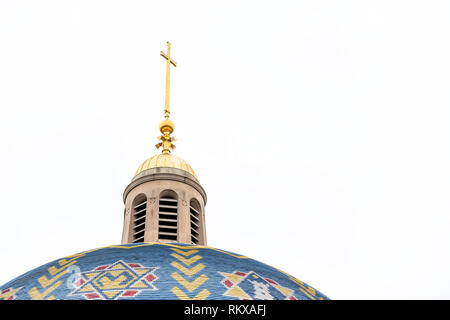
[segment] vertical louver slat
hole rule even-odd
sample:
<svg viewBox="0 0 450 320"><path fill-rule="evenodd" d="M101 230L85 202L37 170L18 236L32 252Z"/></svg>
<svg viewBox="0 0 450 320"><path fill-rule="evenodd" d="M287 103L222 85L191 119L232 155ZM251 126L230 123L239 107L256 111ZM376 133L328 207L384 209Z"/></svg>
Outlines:
<svg viewBox="0 0 450 320"><path fill-rule="evenodd" d="M133 209L134 209L133 221L133 243L137 243L145 241L144 240L145 227L146 215L146 206L147 202L145 198L144 200L138 203Z"/></svg>
<svg viewBox="0 0 450 320"><path fill-rule="evenodd" d="M177 200L169 197L162 197L159 201L159 223L158 234L160 240L166 240L177 241L177 234L178 226L177 219L178 221L177 210L177 206L178 204Z"/></svg>
<svg viewBox="0 0 450 320"><path fill-rule="evenodd" d="M191 242L194 244L199 244L199 213L191 204L190 207L190 216L191 236Z"/></svg>

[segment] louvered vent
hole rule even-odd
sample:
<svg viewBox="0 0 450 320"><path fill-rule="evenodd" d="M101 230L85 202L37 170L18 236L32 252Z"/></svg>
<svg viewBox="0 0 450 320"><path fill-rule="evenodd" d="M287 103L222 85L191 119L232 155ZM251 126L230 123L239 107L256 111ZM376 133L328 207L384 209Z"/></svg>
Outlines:
<svg viewBox="0 0 450 320"><path fill-rule="evenodd" d="M199 229L200 231L199 222L199 218L200 214L198 210L197 209L193 207L193 204L191 200L190 209L190 217L191 237L191 242L194 244L199 244Z"/></svg>
<svg viewBox="0 0 450 320"><path fill-rule="evenodd" d="M159 199L159 228L158 232L160 240L168 240L177 241L177 200L166 196Z"/></svg>
<svg viewBox="0 0 450 320"><path fill-rule="evenodd" d="M138 203L134 208L133 223L133 243L144 242L145 225L146 217L146 205L147 201L148 200L144 199Z"/></svg>

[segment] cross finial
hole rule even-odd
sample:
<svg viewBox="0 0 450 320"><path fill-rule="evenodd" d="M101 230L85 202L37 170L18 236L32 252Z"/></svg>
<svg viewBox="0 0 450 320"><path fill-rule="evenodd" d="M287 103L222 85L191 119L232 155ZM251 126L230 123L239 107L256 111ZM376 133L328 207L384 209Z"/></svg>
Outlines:
<svg viewBox="0 0 450 320"><path fill-rule="evenodd" d="M165 118L159 125L162 135L157 138L162 141L156 145L157 148L162 147L162 153L167 154L171 152L171 149L175 149L175 145L171 143L176 139L170 135L174 130L174 123L169 119L170 113L170 64L176 67L176 62L171 59L170 54L170 50L171 46L170 42L167 42L167 54L161 51L160 55L166 59L166 78L165 101L165 106L164 110Z"/></svg>
<svg viewBox="0 0 450 320"><path fill-rule="evenodd" d="M167 41L167 54L161 51L160 54L163 57L167 60L166 63L166 80L165 101L165 106L164 110L165 114L165 117L167 120L170 114L170 64L172 64L175 68L176 66L176 62L171 59L170 54L171 45L169 41Z"/></svg>

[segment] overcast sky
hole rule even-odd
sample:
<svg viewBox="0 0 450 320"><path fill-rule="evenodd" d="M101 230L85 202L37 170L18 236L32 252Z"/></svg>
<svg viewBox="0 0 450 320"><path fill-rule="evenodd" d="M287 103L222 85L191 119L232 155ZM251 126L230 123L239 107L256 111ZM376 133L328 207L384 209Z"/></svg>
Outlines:
<svg viewBox="0 0 450 320"><path fill-rule="evenodd" d="M158 124L163 118L165 60L159 54L169 40L172 44L172 57L179 65L172 69L171 108L177 140L175 153L191 163L207 193L206 218L208 245L245 255L278 268L302 280L333 299L450 299L450 89L450 2L444 1L141 1L0 1L0 153L1 249L0 285L41 264L81 251L121 243L123 216L122 193L139 165L156 152Z"/></svg>

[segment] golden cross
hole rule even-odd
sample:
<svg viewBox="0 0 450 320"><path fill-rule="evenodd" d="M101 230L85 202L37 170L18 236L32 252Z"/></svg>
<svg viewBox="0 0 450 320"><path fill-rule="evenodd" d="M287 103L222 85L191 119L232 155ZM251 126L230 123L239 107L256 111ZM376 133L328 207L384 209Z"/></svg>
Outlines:
<svg viewBox="0 0 450 320"><path fill-rule="evenodd" d="M167 54L161 51L160 54L167 60L166 65L166 81L165 102L165 106L164 110L165 116L165 120L162 121L159 126L162 135L157 138L162 141L156 145L156 148L162 147L162 154L168 154L176 147L172 142L176 140L174 137L171 137L171 134L174 130L175 126L173 122L169 119L170 111L170 64L176 67L176 62L171 59L170 54L170 42L167 42Z"/></svg>
<svg viewBox="0 0 450 320"><path fill-rule="evenodd" d="M170 110L170 64L172 64L175 68L176 66L176 62L171 59L170 54L170 42L167 42L167 54L161 51L160 54L163 57L167 60L166 65L166 80L165 101L165 106L164 110L165 114L165 118L167 119L169 118Z"/></svg>

